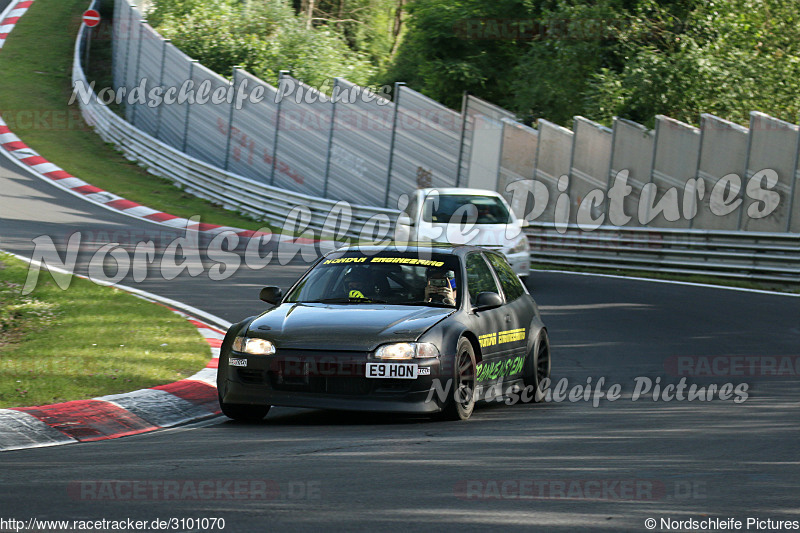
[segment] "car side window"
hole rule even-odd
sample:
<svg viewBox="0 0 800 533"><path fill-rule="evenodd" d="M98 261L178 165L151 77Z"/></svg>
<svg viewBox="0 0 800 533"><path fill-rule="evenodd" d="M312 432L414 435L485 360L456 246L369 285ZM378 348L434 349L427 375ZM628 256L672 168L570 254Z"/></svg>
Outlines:
<svg viewBox="0 0 800 533"><path fill-rule="evenodd" d="M492 265L500 281L507 302L514 301L526 292L519 278L504 258L496 254L488 253L487 257Z"/></svg>
<svg viewBox="0 0 800 533"><path fill-rule="evenodd" d="M467 256L466 265L468 288L471 304L475 307L478 294L482 292L499 292L493 275L489 266L479 253L472 253Z"/></svg>

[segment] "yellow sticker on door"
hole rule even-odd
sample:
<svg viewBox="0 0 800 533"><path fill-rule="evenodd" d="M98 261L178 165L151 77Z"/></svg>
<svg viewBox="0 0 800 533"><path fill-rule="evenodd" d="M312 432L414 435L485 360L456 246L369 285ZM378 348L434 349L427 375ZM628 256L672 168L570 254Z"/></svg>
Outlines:
<svg viewBox="0 0 800 533"><path fill-rule="evenodd" d="M490 333L479 336L479 344L482 348L510 342L515 342L525 340L526 336L526 331L523 327L518 329L508 330L495 333Z"/></svg>

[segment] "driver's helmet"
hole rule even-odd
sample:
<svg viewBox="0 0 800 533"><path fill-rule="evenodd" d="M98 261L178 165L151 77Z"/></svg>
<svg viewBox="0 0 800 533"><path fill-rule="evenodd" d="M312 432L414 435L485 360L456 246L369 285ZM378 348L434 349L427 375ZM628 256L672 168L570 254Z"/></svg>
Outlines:
<svg viewBox="0 0 800 533"><path fill-rule="evenodd" d="M428 284L432 286L441 284L441 286L455 290L456 288L455 273L451 270L447 270L440 268L428 268L426 273Z"/></svg>
<svg viewBox="0 0 800 533"><path fill-rule="evenodd" d="M362 267L351 267L345 274L343 279L344 285L349 297L360 298L366 297L365 293L369 286L369 280L371 276L369 269Z"/></svg>

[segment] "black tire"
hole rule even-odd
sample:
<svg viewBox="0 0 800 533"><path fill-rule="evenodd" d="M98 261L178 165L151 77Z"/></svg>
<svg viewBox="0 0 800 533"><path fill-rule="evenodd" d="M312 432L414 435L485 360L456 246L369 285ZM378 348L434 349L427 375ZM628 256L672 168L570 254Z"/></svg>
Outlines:
<svg viewBox="0 0 800 533"><path fill-rule="evenodd" d="M549 338L546 331L542 329L539 338L530 351L526 360L523 378L524 386L532 388L532 393L525 395L533 402L538 402L537 392L543 380L550 377L551 367L551 362Z"/></svg>
<svg viewBox="0 0 800 533"><path fill-rule="evenodd" d="M450 396L441 414L442 418L446 420L467 420L471 415L474 409L475 403L476 371L476 357L471 343L465 338L461 338L458 344L453 375L453 384L451 388Z"/></svg>
<svg viewBox="0 0 800 533"><path fill-rule="evenodd" d="M219 402L222 413L226 416L237 421L246 422L260 422L268 413L271 406L267 405L265 406L255 405L235 404L225 403L220 398Z"/></svg>

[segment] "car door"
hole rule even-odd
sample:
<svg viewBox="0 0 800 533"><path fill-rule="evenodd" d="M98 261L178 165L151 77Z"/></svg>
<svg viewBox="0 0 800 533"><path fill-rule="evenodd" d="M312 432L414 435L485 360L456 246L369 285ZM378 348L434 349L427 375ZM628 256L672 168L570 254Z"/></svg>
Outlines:
<svg viewBox="0 0 800 533"><path fill-rule="evenodd" d="M477 369L477 383L494 383L505 378L505 372L509 364L506 362L513 354L512 344L500 342L500 333L509 329L511 318L506 304L496 308L471 312L472 330L477 335L481 349L482 360ZM491 267L481 252L473 252L466 255L467 288L470 305L475 309L478 294L482 292L494 292L502 296L502 292L498 284L498 280Z"/></svg>
<svg viewBox="0 0 800 533"><path fill-rule="evenodd" d="M509 372L505 375L506 379L510 379L522 372L524 364L524 359L527 355L529 327L534 317L534 309L529 296L516 273L503 256L494 252L486 252L485 254L500 284L505 301L504 310L504 324L507 328L498 333L498 343L507 349L506 356L512 358L513 362L509 364Z"/></svg>

